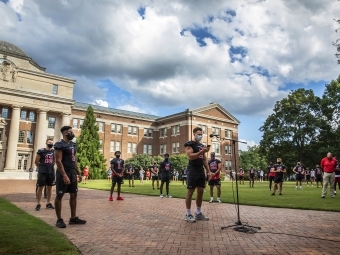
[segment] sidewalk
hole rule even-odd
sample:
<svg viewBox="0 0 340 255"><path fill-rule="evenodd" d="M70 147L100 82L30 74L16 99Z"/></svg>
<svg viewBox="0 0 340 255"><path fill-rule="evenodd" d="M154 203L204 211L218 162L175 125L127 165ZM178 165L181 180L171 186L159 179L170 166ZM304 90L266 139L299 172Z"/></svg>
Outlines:
<svg viewBox="0 0 340 255"><path fill-rule="evenodd" d="M312 211L246 206L240 206L241 216L241 222L263 228L257 233L251 234L237 232L230 228L221 230L221 226L233 225L237 218L235 205L230 204L204 203L202 207L203 212L210 217L210 221L191 223L184 221L185 211L184 199L171 198L171 199L139 195L123 194L125 201L108 201L109 191L80 189L78 196L78 216L89 221L84 225L67 225L66 229L57 229L66 235L72 243L76 245L83 254L129 254L196 254L322 254L340 254L339 213L335 212ZM55 211L45 210L45 200L43 200L41 211L35 211L36 202L35 195L35 181L23 180L0 180L0 196L7 199L20 208L54 226L56 221ZM66 194L63 201L63 217L66 223L70 215L68 200L70 195ZM197 207L193 203L193 210Z"/></svg>

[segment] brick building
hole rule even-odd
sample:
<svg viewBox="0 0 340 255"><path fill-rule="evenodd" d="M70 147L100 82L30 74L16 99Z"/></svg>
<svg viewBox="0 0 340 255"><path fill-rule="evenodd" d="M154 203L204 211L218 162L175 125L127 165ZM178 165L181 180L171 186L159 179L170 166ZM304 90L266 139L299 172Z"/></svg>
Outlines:
<svg viewBox="0 0 340 255"><path fill-rule="evenodd" d="M55 142L61 138L60 127L64 125L69 125L73 127L76 137L80 134L82 122L86 114L88 104L76 102L72 99L75 80L68 78L46 73L44 68L39 66L36 62L17 46L0 40L0 158L0 178L27 178L23 174L30 167L34 168L34 158L37 150L44 146L46 138L52 138ZM102 145L102 151L108 163L113 156L115 150L121 150L125 159L137 154L162 155L166 152L170 154L184 153L183 143L192 139L192 130L197 126L201 126L204 132L203 143L212 145L211 149L222 162L225 169L229 170L233 167L234 157L229 140L224 140L220 142L210 138L209 134L218 134L222 137L238 139L238 126L240 122L220 105L215 103L194 109L190 109L171 115L163 117L116 109L102 107L93 105L94 110L99 129L99 133Z"/></svg>

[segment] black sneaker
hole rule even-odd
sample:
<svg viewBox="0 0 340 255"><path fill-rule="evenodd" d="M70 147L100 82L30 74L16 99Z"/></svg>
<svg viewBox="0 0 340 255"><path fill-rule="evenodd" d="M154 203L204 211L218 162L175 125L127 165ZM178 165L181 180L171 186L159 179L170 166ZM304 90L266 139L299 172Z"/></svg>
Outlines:
<svg viewBox="0 0 340 255"><path fill-rule="evenodd" d="M56 227L61 228L66 228L66 224L64 223L63 219L58 219L56 223Z"/></svg>
<svg viewBox="0 0 340 255"><path fill-rule="evenodd" d="M51 203L47 203L49 204L46 204L46 209L55 209L55 208Z"/></svg>
<svg viewBox="0 0 340 255"><path fill-rule="evenodd" d="M77 217L73 217L75 218L70 218L69 223L70 224L85 224L86 222L86 220L82 220Z"/></svg>
<svg viewBox="0 0 340 255"><path fill-rule="evenodd" d="M274 193L270 194L273 196L276 194Z"/></svg>
<svg viewBox="0 0 340 255"><path fill-rule="evenodd" d="M279 195L282 195L282 193L279 193Z"/></svg>
<svg viewBox="0 0 340 255"><path fill-rule="evenodd" d="M42 205L38 204L35 209L37 211L39 211L41 207L41 206Z"/></svg>

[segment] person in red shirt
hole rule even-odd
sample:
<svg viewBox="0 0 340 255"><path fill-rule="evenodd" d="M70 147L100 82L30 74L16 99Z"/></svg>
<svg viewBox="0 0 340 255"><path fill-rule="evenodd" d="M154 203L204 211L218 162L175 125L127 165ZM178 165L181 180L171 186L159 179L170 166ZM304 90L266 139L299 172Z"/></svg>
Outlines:
<svg viewBox="0 0 340 255"><path fill-rule="evenodd" d="M333 199L335 196L334 190L335 170L337 165L337 161L335 157L332 157L332 153L328 152L326 157L321 160L320 166L323 170L323 185L321 198L325 198L327 191L328 184L330 184L330 194Z"/></svg>
<svg viewBox="0 0 340 255"><path fill-rule="evenodd" d="M213 190L214 186L216 186L217 192L217 202L220 203L221 203L220 197L221 195L221 182L220 178L221 162L219 159L215 158L215 153L213 152L211 152L211 158L208 162L210 173L208 184L210 187L210 199L209 203L212 203L213 201Z"/></svg>
<svg viewBox="0 0 340 255"><path fill-rule="evenodd" d="M151 173L149 169L148 168L145 172L146 182L147 184L149 182Z"/></svg>
<svg viewBox="0 0 340 255"><path fill-rule="evenodd" d="M272 182L273 182L275 177L275 173L274 170L275 170L274 166L272 162L270 162L270 165L268 167L268 173L269 187L269 191L271 191L272 186Z"/></svg>
<svg viewBox="0 0 340 255"><path fill-rule="evenodd" d="M82 183L85 184L86 184L87 179L88 181L89 172L89 168L87 165L83 170L83 174Z"/></svg>

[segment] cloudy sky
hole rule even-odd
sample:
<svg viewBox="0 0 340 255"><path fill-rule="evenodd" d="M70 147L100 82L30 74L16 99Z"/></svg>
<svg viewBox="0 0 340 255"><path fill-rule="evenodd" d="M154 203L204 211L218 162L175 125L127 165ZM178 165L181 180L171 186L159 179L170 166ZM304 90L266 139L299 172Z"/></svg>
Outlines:
<svg viewBox="0 0 340 255"><path fill-rule="evenodd" d="M73 98L78 101L162 116L215 102L220 104L240 120L239 138L247 141L251 145L260 141L262 135L258 130L267 116L271 113L275 102L286 96L289 91L302 87L313 89L317 95L321 95L325 85L340 74L340 66L336 64L335 47L330 43L340 36L334 31L339 25L332 19L340 17L340 2L333 0L211 0L130 0L126 1L114 0L0 0L1 33L0 39L15 44L23 50L40 65L47 68L47 72L69 77L77 80Z"/></svg>

